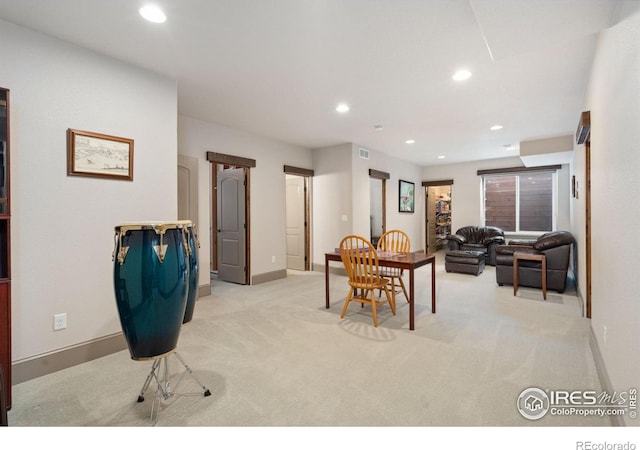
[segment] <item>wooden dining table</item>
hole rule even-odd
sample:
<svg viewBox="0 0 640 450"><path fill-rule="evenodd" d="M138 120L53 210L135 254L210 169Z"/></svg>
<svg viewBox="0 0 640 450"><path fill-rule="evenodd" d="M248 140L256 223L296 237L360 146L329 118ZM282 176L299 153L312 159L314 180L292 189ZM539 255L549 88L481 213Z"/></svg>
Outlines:
<svg viewBox="0 0 640 450"><path fill-rule="evenodd" d="M415 330L415 269L431 263L431 305L432 313L436 314L436 287L435 264L435 254L417 253L396 253L378 252L378 259L379 266L403 269L409 271L409 330ZM332 261L342 262L339 252L335 251L333 252L325 253L325 280L326 302L326 309L330 308L329 287L329 263Z"/></svg>

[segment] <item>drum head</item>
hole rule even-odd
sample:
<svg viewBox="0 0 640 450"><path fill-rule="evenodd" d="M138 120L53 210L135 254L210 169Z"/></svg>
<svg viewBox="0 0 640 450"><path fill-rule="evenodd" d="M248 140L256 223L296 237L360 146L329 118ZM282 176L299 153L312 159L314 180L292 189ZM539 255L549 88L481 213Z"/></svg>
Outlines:
<svg viewBox="0 0 640 450"><path fill-rule="evenodd" d="M185 227L184 221L150 221L146 222L135 222L125 223L115 226L115 233L124 233L131 230L153 230L162 235L167 229L181 229Z"/></svg>

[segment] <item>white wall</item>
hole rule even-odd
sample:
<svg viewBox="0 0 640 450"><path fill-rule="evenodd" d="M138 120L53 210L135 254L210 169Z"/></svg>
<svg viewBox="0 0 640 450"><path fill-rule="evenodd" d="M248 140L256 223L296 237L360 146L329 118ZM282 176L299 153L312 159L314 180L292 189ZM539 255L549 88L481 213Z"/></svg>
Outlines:
<svg viewBox="0 0 640 450"><path fill-rule="evenodd" d="M640 328L640 304L637 293L638 259L640 242L633 237L640 221L638 170L640 166L640 153L637 146L640 141L640 12L601 34L592 70L585 109L591 111L591 163L592 273L592 328L604 360L613 389L619 392L638 387L640 379L640 340L637 333ZM576 174L584 174L584 157L576 158ZM627 425L637 425L637 421L624 416ZM578 227L581 215L574 211L574 221ZM582 203L575 208L584 209Z"/></svg>
<svg viewBox="0 0 640 450"><path fill-rule="evenodd" d="M0 21L0 84L11 91L11 177L12 313L13 361L16 362L121 331L114 295L112 253L114 245L114 226L124 222L176 219L177 95L175 82L8 23ZM134 139L134 182L66 176L66 131L68 127ZM67 330L53 332L53 314L68 313Z"/></svg>
<svg viewBox="0 0 640 450"><path fill-rule="evenodd" d="M284 164L312 170L311 150L242 131L184 116L178 116L178 150L181 155L191 156L198 159L199 205L199 236L201 245L200 258L200 284L207 284L209 279L211 234L211 165L206 159L206 152L210 151L247 158L256 159L256 167L251 169L250 178L251 262L251 272L252 276L286 269L286 188ZM276 262L272 263L272 256L276 256Z"/></svg>
<svg viewBox="0 0 640 450"><path fill-rule="evenodd" d="M424 188L422 187L421 168L415 165L388 155L376 150L369 150L370 157L369 161L360 159L356 151L355 157L360 161L367 164L361 164L362 169L358 173L366 175L366 180L362 179L362 183L369 185L368 169L373 169L389 173L391 178L386 181L386 220L387 230L400 229L407 233L410 239L412 252L426 249L424 224L425 204ZM399 213L399 179L415 183L415 213Z"/></svg>
<svg viewBox="0 0 640 450"><path fill-rule="evenodd" d="M349 234L356 234L368 237L370 233L370 185L369 168L390 173L386 191L387 217L387 230L401 229L407 233L411 241L412 250L424 249L424 233L422 227L424 216L424 191L421 187L420 168L377 151L369 149L369 159L360 158L359 153L360 146L353 144L342 144L336 146L312 150L315 173L313 205L315 218L314 223L314 263L324 265L324 253L335 250L343 237ZM414 182L416 188L415 213L398 213L398 183L399 179Z"/></svg>
<svg viewBox="0 0 640 450"><path fill-rule="evenodd" d="M313 263L324 265L324 254L335 250L343 237L353 232L352 187L351 175L352 171L352 144L343 144L336 146L312 150L314 172L312 205L313 211Z"/></svg>

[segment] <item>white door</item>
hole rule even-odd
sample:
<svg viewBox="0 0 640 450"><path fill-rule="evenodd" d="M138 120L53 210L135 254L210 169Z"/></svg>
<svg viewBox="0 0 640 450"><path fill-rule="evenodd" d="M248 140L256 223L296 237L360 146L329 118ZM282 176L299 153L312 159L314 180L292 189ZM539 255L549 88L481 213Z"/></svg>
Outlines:
<svg viewBox="0 0 640 450"><path fill-rule="evenodd" d="M287 268L297 270L306 270L306 205L305 178L300 176L286 174L286 246Z"/></svg>
<svg viewBox="0 0 640 450"><path fill-rule="evenodd" d="M194 225L198 226L198 163L196 158L180 155L178 157L178 220L191 220Z"/></svg>

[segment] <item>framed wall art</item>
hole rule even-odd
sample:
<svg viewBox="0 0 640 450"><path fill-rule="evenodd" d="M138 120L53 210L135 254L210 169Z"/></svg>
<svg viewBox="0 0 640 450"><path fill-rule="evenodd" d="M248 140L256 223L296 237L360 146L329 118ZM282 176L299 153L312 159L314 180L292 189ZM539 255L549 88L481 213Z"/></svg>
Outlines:
<svg viewBox="0 0 640 450"><path fill-rule="evenodd" d="M133 181L133 140L125 138L78 130L67 129L67 175L72 176L97 177Z"/></svg>
<svg viewBox="0 0 640 450"><path fill-rule="evenodd" d="M415 183L403 180L399 180L399 212L403 212L414 213L415 209Z"/></svg>

